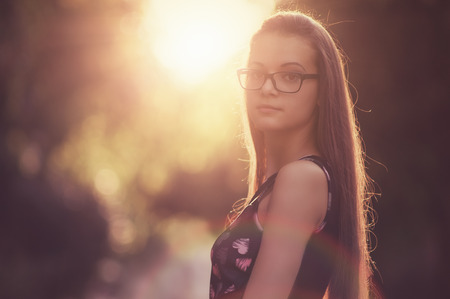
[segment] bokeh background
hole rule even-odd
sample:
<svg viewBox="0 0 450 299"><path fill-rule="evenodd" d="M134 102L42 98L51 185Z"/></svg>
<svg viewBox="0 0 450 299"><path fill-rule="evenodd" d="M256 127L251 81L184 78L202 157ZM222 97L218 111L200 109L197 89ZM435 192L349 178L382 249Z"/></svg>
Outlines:
<svg viewBox="0 0 450 299"><path fill-rule="evenodd" d="M0 8L0 298L110 299L166 299L207 298L209 283L209 253L211 245L224 226L226 216L232 204L246 195L246 154L243 148L240 127L241 92L236 82L234 69L243 65L248 38L262 20L278 8L308 11L326 24L348 57L347 65L358 117L368 156L367 170L378 186L374 207L378 214L372 255L378 268L375 278L385 298L443 298L449 294L450 264L450 199L448 193L450 106L450 6L447 0L306 0L300 1L204 0L2 0Z"/></svg>

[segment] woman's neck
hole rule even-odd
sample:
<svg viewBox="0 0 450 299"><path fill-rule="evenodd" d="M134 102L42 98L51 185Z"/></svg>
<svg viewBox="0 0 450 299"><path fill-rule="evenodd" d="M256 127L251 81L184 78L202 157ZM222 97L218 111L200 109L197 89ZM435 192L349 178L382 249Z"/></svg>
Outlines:
<svg viewBox="0 0 450 299"><path fill-rule="evenodd" d="M288 132L273 132L264 134L264 140L266 152L267 165L266 172L266 178L276 172L285 165L309 154L319 155L314 130L300 130L302 131Z"/></svg>

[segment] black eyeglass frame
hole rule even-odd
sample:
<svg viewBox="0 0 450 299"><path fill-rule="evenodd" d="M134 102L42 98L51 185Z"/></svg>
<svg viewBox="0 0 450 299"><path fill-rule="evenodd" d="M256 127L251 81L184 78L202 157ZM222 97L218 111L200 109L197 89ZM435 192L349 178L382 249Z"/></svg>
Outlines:
<svg viewBox="0 0 450 299"><path fill-rule="evenodd" d="M260 90L264 85L268 78L270 79L275 89L276 90L280 92L287 93L297 93L301 88L303 84L303 81L309 79L318 79L320 75L318 74L305 74L300 72L284 71L276 72L268 74L260 71L258 70L247 68L241 68L236 71L237 72L238 80L242 88L246 90ZM289 92L278 89L274 76L281 73L296 74L300 76L301 81L299 86L297 90L293 91L289 91ZM255 71L260 73L264 76L264 80L262 82L261 86L258 88L245 88L241 81L241 75L247 71Z"/></svg>

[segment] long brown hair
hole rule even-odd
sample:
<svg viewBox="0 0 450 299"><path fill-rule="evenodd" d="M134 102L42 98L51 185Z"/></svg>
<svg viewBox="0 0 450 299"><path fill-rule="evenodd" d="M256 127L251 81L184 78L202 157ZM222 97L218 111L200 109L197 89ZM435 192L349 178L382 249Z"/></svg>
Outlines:
<svg viewBox="0 0 450 299"><path fill-rule="evenodd" d="M279 12L266 20L255 34L250 44L250 55L255 38L269 32L298 35L309 40L317 52L320 83L318 104L319 108L317 124L317 142L320 153L332 169L335 189L334 199L338 204L338 234L339 248L337 253L337 264L327 291L328 298L368 298L369 286L368 280L371 274L371 263L366 239L368 232L367 214L370 207L368 191L369 180L365 171L364 158L358 126L356 120L345 74L344 61L344 56L326 29L317 21L310 17L298 12ZM250 159L248 200L265 179L266 158L264 147L263 134L254 128L247 116L245 124L247 129L246 141Z"/></svg>

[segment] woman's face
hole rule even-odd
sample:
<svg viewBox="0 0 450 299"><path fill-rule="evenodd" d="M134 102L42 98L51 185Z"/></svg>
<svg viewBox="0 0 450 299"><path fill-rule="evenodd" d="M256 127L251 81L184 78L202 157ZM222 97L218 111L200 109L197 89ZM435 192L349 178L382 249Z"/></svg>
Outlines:
<svg viewBox="0 0 450 299"><path fill-rule="evenodd" d="M311 128L316 116L315 110L317 106L318 90L319 84L318 79L312 79L304 80L299 91L295 93L286 93L276 90L270 79L267 79L261 89L257 90L246 90L246 96L247 112L250 120L259 131L267 132L301 130L305 128ZM316 60L316 53L308 41L300 36L275 33L265 33L255 38L249 57L248 68L259 70L267 74L284 71L291 72L298 72L306 74L317 74L318 70Z"/></svg>

